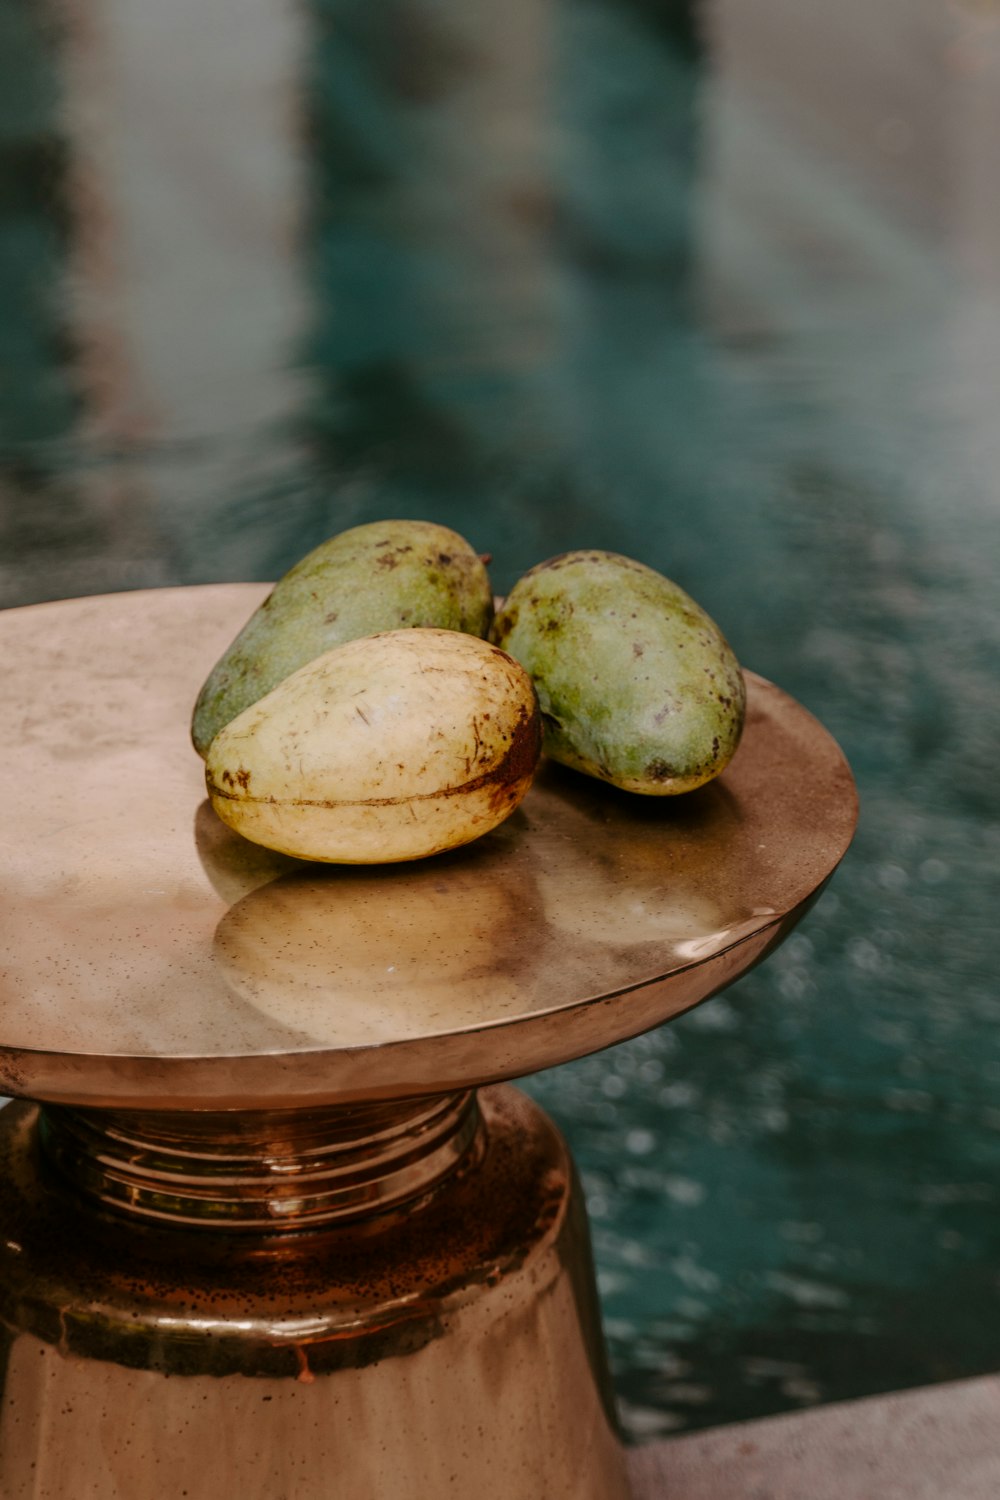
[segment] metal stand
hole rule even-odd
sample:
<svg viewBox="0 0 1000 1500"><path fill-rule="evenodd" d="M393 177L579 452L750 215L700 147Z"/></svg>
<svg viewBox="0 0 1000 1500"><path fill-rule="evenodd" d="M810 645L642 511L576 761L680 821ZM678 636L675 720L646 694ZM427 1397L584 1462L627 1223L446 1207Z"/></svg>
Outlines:
<svg viewBox="0 0 1000 1500"><path fill-rule="evenodd" d="M584 1216L566 1148L544 1115L514 1089L500 1087L446 1110L453 1133L429 1126L423 1155L412 1149L405 1167L386 1170L402 1132L375 1132L346 1152L332 1145L334 1119L277 1120L269 1138L266 1117L229 1123L226 1136L198 1128L164 1146L159 1121L42 1118L41 1138L59 1165L39 1159L37 1108L14 1104L0 1115L3 1241L0 1246L0 1301L7 1348L0 1406L0 1494L7 1500L69 1495L105 1500L183 1495L192 1500L270 1500L286 1494L300 1500L415 1500L474 1494L482 1500L628 1500L602 1341ZM393 1181L385 1202L366 1208L360 1186ZM338 1173L329 1160L343 1153L353 1160ZM411 1199L397 1197L408 1174Z"/></svg>
<svg viewBox="0 0 1000 1500"><path fill-rule="evenodd" d="M74 601L0 616L0 647L13 667L0 702L0 793L12 814L0 860L0 900L8 921L0 952L0 1088L33 1100L0 1112L0 1500L446 1500L628 1500L581 1200L566 1147L542 1112L510 1087L478 1087L603 1047L666 1019L722 988L782 940L847 848L856 809L849 771L826 732L779 691L753 678L747 739L720 783L664 807L547 770L514 818L467 850L399 869L318 871L249 846L218 824L200 795L199 765L186 742L187 712L203 673L251 608L258 590L237 586Z"/></svg>

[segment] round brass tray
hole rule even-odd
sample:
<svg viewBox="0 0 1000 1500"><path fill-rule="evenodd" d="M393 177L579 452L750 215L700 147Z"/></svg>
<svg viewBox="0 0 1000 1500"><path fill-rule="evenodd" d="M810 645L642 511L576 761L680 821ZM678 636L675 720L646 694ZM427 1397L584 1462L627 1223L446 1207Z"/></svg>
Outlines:
<svg viewBox="0 0 1000 1500"><path fill-rule="evenodd" d="M369 868L306 865L248 844L219 823L205 799L202 766L187 737L191 706L204 675L267 590L244 584L150 591L46 604L0 614L0 778L5 814L0 850L0 1090L49 1102L148 1109L270 1109L440 1093L523 1074L602 1048L663 1022L724 987L776 945L829 876L849 845L857 812L852 776L835 741L800 705L751 673L745 738L729 769L711 786L677 799L636 798L545 764L522 807L496 831L463 850L410 865Z"/></svg>

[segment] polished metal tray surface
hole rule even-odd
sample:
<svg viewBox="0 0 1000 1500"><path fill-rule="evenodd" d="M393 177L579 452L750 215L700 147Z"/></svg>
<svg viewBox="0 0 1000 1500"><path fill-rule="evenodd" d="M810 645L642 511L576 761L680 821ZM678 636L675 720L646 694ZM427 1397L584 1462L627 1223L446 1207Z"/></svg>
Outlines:
<svg viewBox="0 0 1000 1500"><path fill-rule="evenodd" d="M0 844L0 1088L44 1101L124 1108L276 1108L443 1092L546 1067L621 1040L668 1019L728 984L779 941L842 858L853 832L857 806L850 772L836 743L811 715L776 687L748 673L749 711L743 742L727 771L707 788L677 799L636 798L545 763L523 805L503 826L467 848L406 866L342 867L307 865L249 844L220 824L205 799L203 769L187 735L192 703L205 674L266 590L261 584L146 591L40 605L1 614L0 769L5 815Z"/></svg>

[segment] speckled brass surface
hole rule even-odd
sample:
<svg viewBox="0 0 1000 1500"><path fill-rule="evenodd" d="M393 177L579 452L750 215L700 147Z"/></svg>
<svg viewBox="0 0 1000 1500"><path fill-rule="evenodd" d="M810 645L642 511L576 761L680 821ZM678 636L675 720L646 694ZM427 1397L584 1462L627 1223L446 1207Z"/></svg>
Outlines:
<svg viewBox="0 0 1000 1500"><path fill-rule="evenodd" d="M681 799L640 799L549 766L511 819L469 848L405 867L317 869L252 846L222 827L204 800L203 767L187 739L191 707L204 675L265 591L261 585L228 585L134 593L44 605L0 614L0 789L6 816L0 859L0 1089L54 1103L149 1110L294 1108L447 1092L541 1068L630 1037L679 1013L727 984L778 942L839 861L851 837L856 809L851 775L835 742L811 716L776 688L752 676L745 740L721 779Z"/></svg>
<svg viewBox="0 0 1000 1500"><path fill-rule="evenodd" d="M333 1228L265 1237L165 1229L79 1205L38 1154L35 1107L17 1103L0 1113L0 1495L6 1500L277 1500L445 1500L629 1500L607 1377L583 1210L565 1145L538 1108L508 1087L483 1093L484 1150L475 1170L455 1173L409 1212L372 1216Z"/></svg>

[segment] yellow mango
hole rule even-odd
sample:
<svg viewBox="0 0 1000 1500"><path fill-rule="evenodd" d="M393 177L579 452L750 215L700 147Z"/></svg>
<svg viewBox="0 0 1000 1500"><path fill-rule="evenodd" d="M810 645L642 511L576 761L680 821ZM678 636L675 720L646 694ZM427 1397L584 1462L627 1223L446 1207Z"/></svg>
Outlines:
<svg viewBox="0 0 1000 1500"><path fill-rule="evenodd" d="M506 819L529 788L540 751L541 726L531 679L511 657L486 641L447 630L407 629L364 637L318 656L233 720L211 741L206 762L206 782L214 810L232 829L254 842L306 860L364 864L412 860L469 842Z"/></svg>

